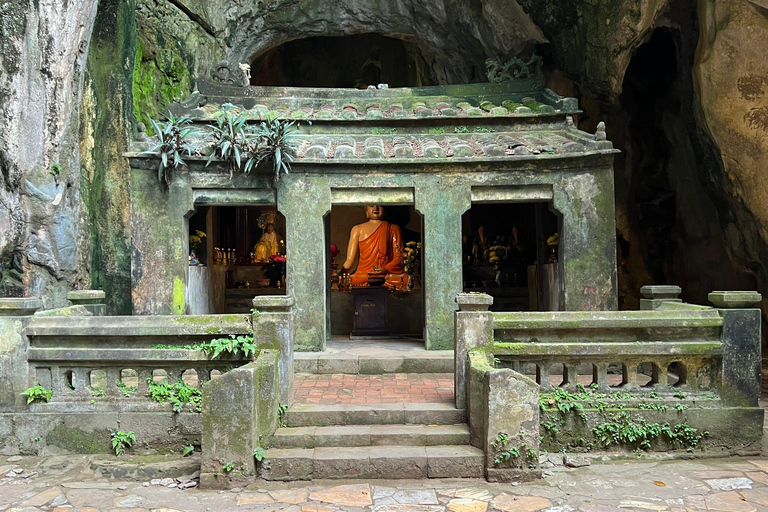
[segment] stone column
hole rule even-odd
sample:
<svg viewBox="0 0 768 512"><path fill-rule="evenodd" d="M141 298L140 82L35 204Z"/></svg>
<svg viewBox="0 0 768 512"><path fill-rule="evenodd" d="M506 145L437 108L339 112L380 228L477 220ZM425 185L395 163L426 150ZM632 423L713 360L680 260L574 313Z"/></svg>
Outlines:
<svg viewBox="0 0 768 512"><path fill-rule="evenodd" d="M615 220L615 211L612 168L608 167L587 173L566 174L554 188L553 205L562 216L559 253L559 268L563 293L564 310L571 311L618 310Z"/></svg>
<svg viewBox="0 0 768 512"><path fill-rule="evenodd" d="M647 285L640 288L643 298L640 299L640 310L656 310L665 302L674 302L681 303L682 301L679 297L682 290L679 286L673 285Z"/></svg>
<svg viewBox="0 0 768 512"><path fill-rule="evenodd" d="M33 379L29 375L29 367L26 356L28 340L24 332L29 318L36 311L44 306L39 298L0 298L0 411L11 411L16 407L23 407L26 403L26 398L19 394L34 384Z"/></svg>
<svg viewBox="0 0 768 512"><path fill-rule="evenodd" d="M131 266L133 314L144 315L185 314L185 294L188 278L188 230L187 217L193 210L192 191L188 184L188 173L175 172L172 184L167 191L158 181L156 170L133 168L131 170L131 243L132 249Z"/></svg>
<svg viewBox="0 0 768 512"><path fill-rule="evenodd" d="M494 300L490 295L478 293L461 293L456 296L456 302L459 307L459 311L455 313L455 340L454 344L455 370L455 404L458 409L466 408L467 401L466 390L466 383L468 368L467 351L473 348L491 343L493 339L493 322L492 315L488 310Z"/></svg>
<svg viewBox="0 0 768 512"><path fill-rule="evenodd" d="M761 394L761 310L754 307L762 298L760 293L753 291L716 291L708 294L708 299L719 309L724 321L723 325L722 384L720 395L728 406L757 407Z"/></svg>
<svg viewBox="0 0 768 512"><path fill-rule="evenodd" d="M293 298L289 296L258 296L253 299L252 303L255 310L253 317L254 340L261 346L272 347L279 351L277 363L279 399L279 403L290 405L293 395L293 361L294 327Z"/></svg>
<svg viewBox="0 0 768 512"><path fill-rule="evenodd" d="M325 265L328 243L325 237L325 217L331 210L331 192L325 178L314 178L293 174L283 178L278 189L277 201L278 209L286 217L286 272L287 294L295 299L295 349L301 351L321 351L325 349L327 331L326 312L327 308L326 290L329 285L328 272Z"/></svg>
<svg viewBox="0 0 768 512"><path fill-rule="evenodd" d="M423 235L423 265L422 280L424 288L424 301L425 323L424 334L426 349L452 349L454 337L454 325L453 314L457 307L453 299L463 291L461 232L461 216L471 207L471 195L470 186L454 178L443 176L426 176L415 186L415 207L423 217L424 230Z"/></svg>
<svg viewBox="0 0 768 512"><path fill-rule="evenodd" d="M106 315L105 292L102 290L78 290L69 292L68 291L67 298L74 306L82 305L95 316L102 316Z"/></svg>

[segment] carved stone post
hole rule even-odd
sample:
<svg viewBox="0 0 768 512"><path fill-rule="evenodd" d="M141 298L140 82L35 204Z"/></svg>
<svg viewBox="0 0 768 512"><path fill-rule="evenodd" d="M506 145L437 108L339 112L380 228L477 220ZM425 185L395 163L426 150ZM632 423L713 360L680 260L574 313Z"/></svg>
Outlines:
<svg viewBox="0 0 768 512"><path fill-rule="evenodd" d="M468 365L467 358L467 351L473 348L488 344L493 341L493 322L492 315L488 310L494 299L490 295L477 293L461 293L456 296L456 302L459 307L459 311L455 313L455 340L454 344L455 366L455 399L456 407L460 409L465 408L467 403L466 389L467 369Z"/></svg>

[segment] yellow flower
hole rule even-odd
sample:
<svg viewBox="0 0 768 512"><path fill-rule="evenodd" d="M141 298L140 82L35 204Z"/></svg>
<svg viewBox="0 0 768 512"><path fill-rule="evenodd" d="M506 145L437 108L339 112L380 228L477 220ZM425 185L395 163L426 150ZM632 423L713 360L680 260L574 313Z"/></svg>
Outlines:
<svg viewBox="0 0 768 512"><path fill-rule="evenodd" d="M493 263L494 262L498 261L499 259L499 258L495 256L491 256L489 260L489 261Z"/></svg>
<svg viewBox="0 0 768 512"><path fill-rule="evenodd" d="M207 236L203 231L197 230L196 231L196 235L200 238L205 238Z"/></svg>

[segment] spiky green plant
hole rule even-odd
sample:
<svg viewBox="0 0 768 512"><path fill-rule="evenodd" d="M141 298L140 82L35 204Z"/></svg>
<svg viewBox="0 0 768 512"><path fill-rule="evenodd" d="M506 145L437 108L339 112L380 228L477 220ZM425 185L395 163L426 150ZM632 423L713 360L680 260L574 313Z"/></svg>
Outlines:
<svg viewBox="0 0 768 512"><path fill-rule="evenodd" d="M222 109L216 118L216 124L211 127L210 136L212 140L214 149L206 164L206 168L213 160L219 159L230 163L230 178L236 169L242 169L247 175L258 162L258 152L260 135L254 132L247 124L248 118L244 112L240 111L231 103L222 104Z"/></svg>
<svg viewBox="0 0 768 512"><path fill-rule="evenodd" d="M272 119L268 116L266 121L261 122L260 146L258 150L258 162L265 161L272 162L275 183L279 181L281 176L281 172L288 174L294 157L296 152L296 145L295 141L299 131L294 121L288 121L282 120L276 117Z"/></svg>
<svg viewBox="0 0 768 512"><path fill-rule="evenodd" d="M159 140L148 150L143 153L156 155L160 157L160 162L158 168L158 181L166 187L172 182L172 171L185 164L182 155L191 155L196 151L196 147L190 141L196 130L191 125L191 119L187 116L176 118L169 112L165 122L155 120L150 118L150 122Z"/></svg>

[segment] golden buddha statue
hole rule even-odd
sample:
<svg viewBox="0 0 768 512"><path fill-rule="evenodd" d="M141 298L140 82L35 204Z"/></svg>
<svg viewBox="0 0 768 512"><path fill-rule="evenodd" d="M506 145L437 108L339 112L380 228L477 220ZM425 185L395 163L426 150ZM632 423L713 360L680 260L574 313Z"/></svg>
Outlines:
<svg viewBox="0 0 768 512"><path fill-rule="evenodd" d="M377 205L365 206L366 215L369 220L352 228L347 251L347 257L342 268L342 274L349 274L360 257L355 271L351 276L351 285L356 286L362 286L368 283L369 273L379 273L385 276L385 285L391 288L396 287L402 283L405 273L402 264L402 233L400 227L384 220L384 207Z"/></svg>
<svg viewBox="0 0 768 512"><path fill-rule="evenodd" d="M259 262L269 261L271 256L280 254L282 248L281 246L283 241L276 229L275 222L276 213L272 211L268 211L261 214L258 219L258 225L263 231L263 233L255 245L253 250L255 260Z"/></svg>

